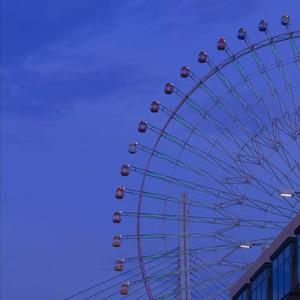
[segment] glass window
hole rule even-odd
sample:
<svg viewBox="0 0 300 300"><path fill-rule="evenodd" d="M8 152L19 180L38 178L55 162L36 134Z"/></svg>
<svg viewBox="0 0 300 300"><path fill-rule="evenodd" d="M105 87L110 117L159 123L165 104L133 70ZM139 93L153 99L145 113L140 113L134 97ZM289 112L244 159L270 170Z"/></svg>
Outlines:
<svg viewBox="0 0 300 300"><path fill-rule="evenodd" d="M300 233L298 233L297 236L297 281L299 285L300 283Z"/></svg>
<svg viewBox="0 0 300 300"><path fill-rule="evenodd" d="M250 288L246 288L238 297L234 297L234 300L250 300Z"/></svg>
<svg viewBox="0 0 300 300"><path fill-rule="evenodd" d="M278 300L278 268L278 261L277 257L273 260L272 267L272 284L273 296L273 300Z"/></svg>
<svg viewBox="0 0 300 300"><path fill-rule="evenodd" d="M291 290L292 271L291 264L291 256L290 247L286 247L288 248L285 248L283 253L284 259L283 263L284 265L284 294Z"/></svg>
<svg viewBox="0 0 300 300"><path fill-rule="evenodd" d="M292 269L291 244L289 244L279 253L272 263L272 278L273 296L273 300L279 300L290 292L292 288Z"/></svg>
<svg viewBox="0 0 300 300"><path fill-rule="evenodd" d="M270 288L269 286L270 270L267 266L266 268L262 270L260 274L259 274L253 279L252 284L252 300L269 300L269 292Z"/></svg>
<svg viewBox="0 0 300 300"><path fill-rule="evenodd" d="M277 273L278 279L278 296L280 300L282 298L284 293L283 286L284 276L283 272L284 268L283 261L283 253L281 252L278 256L278 275Z"/></svg>

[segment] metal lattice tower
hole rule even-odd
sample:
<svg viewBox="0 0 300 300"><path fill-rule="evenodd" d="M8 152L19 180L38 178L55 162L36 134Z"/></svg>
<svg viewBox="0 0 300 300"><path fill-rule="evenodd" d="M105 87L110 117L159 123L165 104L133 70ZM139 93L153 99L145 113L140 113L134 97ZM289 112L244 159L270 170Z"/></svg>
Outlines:
<svg viewBox="0 0 300 300"><path fill-rule="evenodd" d="M180 280L179 288L180 292L180 297L177 299L184 300L191 300L191 292L190 288L191 284L190 275L191 268L190 261L189 236L190 233L189 228L189 218L190 212L188 202L188 197L187 193L180 193L180 214L181 218L180 223L179 246L179 258Z"/></svg>

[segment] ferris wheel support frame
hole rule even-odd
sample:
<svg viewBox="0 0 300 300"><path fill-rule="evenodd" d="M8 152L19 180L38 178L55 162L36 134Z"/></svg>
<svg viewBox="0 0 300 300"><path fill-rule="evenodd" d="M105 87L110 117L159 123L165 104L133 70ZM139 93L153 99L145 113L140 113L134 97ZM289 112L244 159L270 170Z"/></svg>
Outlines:
<svg viewBox="0 0 300 300"><path fill-rule="evenodd" d="M181 219L180 224L180 228L179 251L180 254L179 259L179 269L181 270L180 275L180 286L179 284L180 292L178 295L180 300L191 300L191 290L190 288L191 284L190 275L191 267L190 263L189 242L190 237L189 236L189 214L190 214L188 202L188 198L187 193L180 193L180 215Z"/></svg>

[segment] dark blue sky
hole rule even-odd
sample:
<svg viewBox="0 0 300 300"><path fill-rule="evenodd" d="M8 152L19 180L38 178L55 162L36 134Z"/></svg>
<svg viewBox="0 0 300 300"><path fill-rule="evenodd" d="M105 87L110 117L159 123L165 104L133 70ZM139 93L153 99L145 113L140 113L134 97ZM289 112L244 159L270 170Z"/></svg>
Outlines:
<svg viewBox="0 0 300 300"><path fill-rule="evenodd" d="M2 84L2 156L1 160L2 178L2 253L1 262L2 280L1 299L10 300L23 299L38 300L59 299L113 275L112 266L116 256L111 246L111 238L116 232L111 220L112 212L118 207L114 198L114 189L120 183L119 166L128 159L127 144L138 137L136 127L138 120L148 117L148 106L152 99L161 96L163 84L171 78L175 78L181 65L195 61L199 50L204 48L213 53L217 38L223 35L233 40L240 25L249 28L253 40L258 40L257 23L262 17L270 20L272 33L278 32L280 28L279 17L287 11L299 28L300 0L274 1L243 0L213 1L147 1L143 0L127 1L76 1L4 0L2 6L2 64L1 68ZM216 53L216 61L221 59Z"/></svg>

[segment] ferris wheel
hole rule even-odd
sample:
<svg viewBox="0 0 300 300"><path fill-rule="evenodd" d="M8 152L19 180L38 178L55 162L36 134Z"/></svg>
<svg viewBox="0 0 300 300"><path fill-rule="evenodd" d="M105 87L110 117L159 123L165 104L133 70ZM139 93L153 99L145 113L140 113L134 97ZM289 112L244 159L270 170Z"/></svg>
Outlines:
<svg viewBox="0 0 300 300"><path fill-rule="evenodd" d="M133 163L121 165L121 176L127 177L117 189L115 195L122 209L113 213L113 222L117 224L116 232L121 232L113 237L112 245L116 250L116 260L114 266L117 275L98 286L99 290L85 298L116 299L228 299L230 287L251 265L299 210L300 170L300 55L297 45L300 31L291 28L289 15L283 15L280 20L285 32L272 36L267 20L259 21L260 42L252 43L246 28L240 28L236 34L242 49L234 52L225 38L219 38L216 47L224 56L222 63L215 63L211 55L203 50L198 54L198 66L193 67L183 66L180 72L181 81L177 84L167 83L164 88L165 96L161 101L153 100L150 105L153 121L142 120L138 123L139 141L130 143L128 149ZM121 225L126 222L134 224L135 232L123 233ZM121 256L125 247L131 247L126 257ZM137 242L137 255L131 255L133 247Z"/></svg>
<svg viewBox="0 0 300 300"><path fill-rule="evenodd" d="M165 94L172 98L173 108L167 98L163 101L154 100L149 107L153 114L162 113L166 119L159 127L153 122L139 121L138 132L151 137L154 145L149 145L145 137L142 142L131 142L128 149L130 154L143 155L145 165L125 164L121 167L121 175L140 178L141 184L131 188L130 179L116 189L116 198L123 201L135 201L136 210L130 211L122 210L114 212L113 223L124 223L131 217L136 218L136 234L116 234L113 239L113 247L125 247L130 240L137 241L138 255L134 257L116 259L115 270L119 272L130 271L131 265L140 265L134 274L121 284L118 291L123 298L138 299L217 299L228 299L228 289L249 267L299 210L299 198L295 191L300 189L300 56L296 41L300 36L300 30L291 30L289 15L283 15L280 23L286 28L286 32L271 36L267 20L262 20L257 27L262 34L261 42L252 43L245 28L238 29L237 38L245 44L242 50L234 52L223 37L218 40L217 49L224 52L224 60L216 65L208 53L201 51L198 57L199 64L206 64L209 69L204 76L197 75L198 71L183 65L179 75L191 83L187 92L170 82L165 85ZM281 198L284 194L292 197Z"/></svg>

